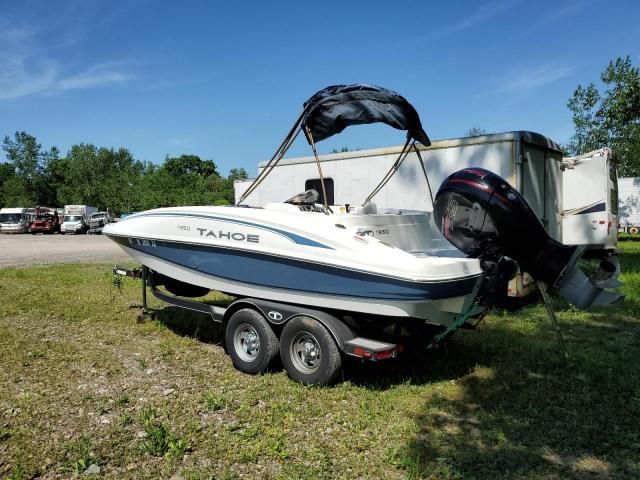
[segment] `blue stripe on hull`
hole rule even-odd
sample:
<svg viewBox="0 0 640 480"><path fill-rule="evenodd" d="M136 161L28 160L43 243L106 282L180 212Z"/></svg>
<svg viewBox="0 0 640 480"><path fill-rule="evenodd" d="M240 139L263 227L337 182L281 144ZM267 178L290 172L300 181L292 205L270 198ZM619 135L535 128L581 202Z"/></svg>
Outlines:
<svg viewBox="0 0 640 480"><path fill-rule="evenodd" d="M199 272L229 280L249 284L321 294L393 300L420 300L446 298L464 295L471 293L477 281L477 277L445 282L419 283L375 275L351 270L265 254L216 247L155 240L154 242L131 240L121 237L110 237L115 241L125 246Z"/></svg>

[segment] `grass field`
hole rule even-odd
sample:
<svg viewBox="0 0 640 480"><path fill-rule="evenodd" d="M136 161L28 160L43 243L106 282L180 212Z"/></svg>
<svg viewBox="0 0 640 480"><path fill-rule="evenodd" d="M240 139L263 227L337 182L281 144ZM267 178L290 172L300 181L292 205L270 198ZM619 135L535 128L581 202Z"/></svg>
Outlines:
<svg viewBox="0 0 640 480"><path fill-rule="evenodd" d="M152 303L158 310L152 322L136 323L137 311L127 306L138 299L139 284L128 279L121 292L110 290L109 266L73 265L0 270L0 477L13 479L82 477L89 467L101 478L326 478L495 479L640 478L640 242L622 241L625 304L583 313L558 302L559 316L570 357L565 363L542 306L532 306L516 314L493 312L477 330L461 332L448 341L447 348L416 358L373 364L348 363L342 382L331 388L310 388L291 382L281 370L255 377L235 371L221 346L222 332L203 316Z"/></svg>

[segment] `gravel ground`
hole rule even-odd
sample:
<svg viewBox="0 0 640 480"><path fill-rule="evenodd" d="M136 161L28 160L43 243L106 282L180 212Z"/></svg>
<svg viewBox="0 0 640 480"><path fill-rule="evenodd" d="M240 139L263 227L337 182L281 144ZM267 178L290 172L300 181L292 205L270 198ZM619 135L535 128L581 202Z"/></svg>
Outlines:
<svg viewBox="0 0 640 480"><path fill-rule="evenodd" d="M7 234L0 234L0 267L21 266L41 264L80 262L85 263L99 263L120 262L130 259L117 245L104 236L100 235L63 235L55 234L51 235Z"/></svg>

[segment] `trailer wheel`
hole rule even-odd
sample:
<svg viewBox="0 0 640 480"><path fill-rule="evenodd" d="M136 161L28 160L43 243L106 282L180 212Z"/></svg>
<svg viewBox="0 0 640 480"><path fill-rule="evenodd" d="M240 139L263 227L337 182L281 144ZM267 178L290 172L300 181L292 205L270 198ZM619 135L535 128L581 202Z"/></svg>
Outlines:
<svg viewBox="0 0 640 480"><path fill-rule="evenodd" d="M307 317L298 317L291 320L285 325L280 338L280 355L284 368L292 379L301 383L309 385L325 385L330 384L337 378L342 365L340 352L336 343L329 331L317 320Z"/></svg>
<svg viewBox="0 0 640 480"><path fill-rule="evenodd" d="M225 342L228 353L232 359L233 365L239 370L253 375L265 371L277 354L279 345L275 334L268 323L260 313L252 309L240 309L232 315L227 325L225 335Z"/></svg>

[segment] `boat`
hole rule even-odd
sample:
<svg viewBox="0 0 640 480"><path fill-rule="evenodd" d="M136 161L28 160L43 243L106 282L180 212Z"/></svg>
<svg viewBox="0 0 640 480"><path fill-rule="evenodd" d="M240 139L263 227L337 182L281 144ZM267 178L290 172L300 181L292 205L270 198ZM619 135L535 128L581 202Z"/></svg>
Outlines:
<svg viewBox="0 0 640 480"><path fill-rule="evenodd" d="M236 205L171 207L140 212L104 227L103 232L151 273L154 285L163 285L170 293L183 297L199 297L214 289L241 300L249 298L262 319L256 323L247 314L226 337L235 365L248 372L257 372L251 354L260 350L254 345L274 343L261 322L280 332L285 321L280 311L292 308L323 323L329 314L360 335L373 320L400 330L416 323L437 326L440 338L478 316L506 292L506 285L520 263L547 285L571 297L584 296L584 277L575 271L580 252L550 239L520 194L491 172L469 168L447 178L435 196L434 212L375 207L375 195L389 182L412 150L421 158L416 143L431 144L414 107L402 96L384 88L365 85L339 85L322 89L305 102L303 111L274 155ZM321 164L317 161L321 191L310 190L278 203L270 203L258 208L244 206L242 202L254 192L272 171L302 131L317 160L316 143L344 130L347 126L380 122L406 132L406 142L395 163L366 199L354 199L352 204L328 205ZM326 383L335 372L318 379L310 365L321 356L321 333L305 337L299 328L295 333L307 340L294 348L296 335L285 335L293 321L289 321L281 334L291 342L280 350L284 365L299 363L286 371L306 383ZM434 244L430 228L438 228L449 242ZM512 228L530 233L524 241L506 233ZM334 332L335 323L324 323L344 352L344 343ZM432 195L427 172L423 170L426 190ZM603 290L594 285L591 301ZM273 302L262 309L260 302ZM364 340L357 345L373 345Z"/></svg>
<svg viewBox="0 0 640 480"><path fill-rule="evenodd" d="M132 257L155 271L184 283L237 296L247 296L289 303L378 315L416 317L446 325L473 302L482 273L479 261L461 256L440 256L428 250L428 215L421 212L387 211L375 213L332 213L300 210L301 204L267 204L264 209L232 207L185 207L166 208L140 213L106 227L103 231ZM372 231L384 232L385 241L370 235Z"/></svg>
<svg viewBox="0 0 640 480"><path fill-rule="evenodd" d="M429 243L429 212L390 209L378 211L371 200L363 206L345 205L328 205L317 191L310 191L279 203L268 204L261 208L248 208L241 206L208 206L161 208L134 214L117 223L106 226L103 232L131 256L154 271L177 281L238 296L248 296L289 303L376 315L419 318L441 325L448 324L473 304L483 272L478 259L469 258L453 249L441 252L431 250ZM408 132L407 151L413 141L430 144L416 111L403 97L386 89L359 85L331 87L315 94L305 105L305 111L272 159L273 163L281 159L297 134L303 130L315 152L315 144L344 128L335 115L344 119L346 109L350 124L383 122ZM338 114L334 111L337 103L342 109Z"/></svg>

